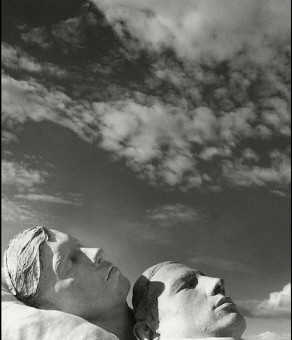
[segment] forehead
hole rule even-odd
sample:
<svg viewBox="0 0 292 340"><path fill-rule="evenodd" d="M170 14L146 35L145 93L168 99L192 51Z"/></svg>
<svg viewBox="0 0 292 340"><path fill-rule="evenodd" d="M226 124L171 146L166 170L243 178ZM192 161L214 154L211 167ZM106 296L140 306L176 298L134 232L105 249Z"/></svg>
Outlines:
<svg viewBox="0 0 292 340"><path fill-rule="evenodd" d="M50 229L48 231L48 241L44 242L42 246L41 247L41 257L43 265L44 268L48 268L50 267L52 263L53 257L59 254L64 254L64 252L68 252L73 247L74 247L77 241L74 238L67 234L56 230Z"/></svg>
<svg viewBox="0 0 292 340"><path fill-rule="evenodd" d="M71 240L69 239L73 239L72 236L71 236L67 234L53 229L49 229L48 231L49 237L49 242L65 242Z"/></svg>
<svg viewBox="0 0 292 340"><path fill-rule="evenodd" d="M160 281L166 283L164 284L171 283L179 278L189 274L196 273L199 271L197 270L189 267L185 265L176 263L171 263L173 264L168 264L161 268L155 273L151 279L151 281Z"/></svg>

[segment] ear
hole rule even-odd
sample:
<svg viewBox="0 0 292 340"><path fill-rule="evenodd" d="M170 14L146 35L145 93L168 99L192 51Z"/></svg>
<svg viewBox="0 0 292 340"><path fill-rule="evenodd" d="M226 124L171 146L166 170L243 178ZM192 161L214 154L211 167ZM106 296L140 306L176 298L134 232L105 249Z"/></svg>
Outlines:
<svg viewBox="0 0 292 340"><path fill-rule="evenodd" d="M139 322L135 324L133 330L135 337L139 340L157 340L159 339L159 335L152 329L150 325L144 322Z"/></svg>

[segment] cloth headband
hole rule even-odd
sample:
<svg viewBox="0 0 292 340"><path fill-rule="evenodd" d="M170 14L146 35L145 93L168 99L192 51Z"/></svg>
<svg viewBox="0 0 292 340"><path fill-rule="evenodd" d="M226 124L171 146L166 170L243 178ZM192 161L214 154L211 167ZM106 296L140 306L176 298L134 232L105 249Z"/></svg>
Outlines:
<svg viewBox="0 0 292 340"><path fill-rule="evenodd" d="M4 274L7 285L12 294L20 298L27 298L31 297L36 293L40 279L41 272L40 251L40 245L44 242L48 240L48 233L46 228L39 226L25 230L14 237L10 242L4 254Z"/></svg>

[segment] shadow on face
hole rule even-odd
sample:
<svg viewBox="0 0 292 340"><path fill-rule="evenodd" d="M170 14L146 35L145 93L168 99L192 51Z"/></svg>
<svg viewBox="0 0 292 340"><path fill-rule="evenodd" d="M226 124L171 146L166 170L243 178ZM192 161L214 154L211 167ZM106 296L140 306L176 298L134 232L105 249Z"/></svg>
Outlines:
<svg viewBox="0 0 292 340"><path fill-rule="evenodd" d="M158 299L163 293L165 289L165 284L159 281L153 281L142 275L138 280L134 286L133 299L133 305L136 323L134 327L134 332L138 340L139 339L154 339L157 335L156 331L159 325L159 316Z"/></svg>

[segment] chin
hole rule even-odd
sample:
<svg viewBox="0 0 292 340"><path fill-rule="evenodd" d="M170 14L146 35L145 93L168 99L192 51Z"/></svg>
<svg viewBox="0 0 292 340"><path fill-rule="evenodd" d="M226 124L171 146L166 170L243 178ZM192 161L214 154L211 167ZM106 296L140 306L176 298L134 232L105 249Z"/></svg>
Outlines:
<svg viewBox="0 0 292 340"><path fill-rule="evenodd" d="M130 288L130 282L122 273L120 277L119 283L121 290L125 296L125 298L126 298L129 292Z"/></svg>
<svg viewBox="0 0 292 340"><path fill-rule="evenodd" d="M244 332L246 328L246 322L244 318L241 314L237 314L238 316L237 333L239 333L234 335L238 337L239 338L240 338Z"/></svg>
<svg viewBox="0 0 292 340"><path fill-rule="evenodd" d="M240 339L246 328L246 322L242 315L239 313L231 313L231 315L229 315L229 319L226 323L225 327L222 327L222 330L220 336L231 337L232 337L236 340Z"/></svg>

